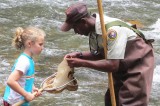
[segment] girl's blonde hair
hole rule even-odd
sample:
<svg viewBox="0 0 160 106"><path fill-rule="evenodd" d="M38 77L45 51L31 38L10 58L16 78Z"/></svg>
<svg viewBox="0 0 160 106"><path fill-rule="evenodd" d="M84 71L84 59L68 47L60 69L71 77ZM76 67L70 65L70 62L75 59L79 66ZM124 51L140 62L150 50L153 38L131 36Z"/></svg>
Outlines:
<svg viewBox="0 0 160 106"><path fill-rule="evenodd" d="M31 40L31 41L35 42L38 37L41 36L45 37L46 35L44 31L43 30L36 27L28 27L24 29L22 27L18 27L16 30L15 34L15 38L14 36L12 43L12 46L16 47L16 49L20 49L25 48L25 43L27 40Z"/></svg>

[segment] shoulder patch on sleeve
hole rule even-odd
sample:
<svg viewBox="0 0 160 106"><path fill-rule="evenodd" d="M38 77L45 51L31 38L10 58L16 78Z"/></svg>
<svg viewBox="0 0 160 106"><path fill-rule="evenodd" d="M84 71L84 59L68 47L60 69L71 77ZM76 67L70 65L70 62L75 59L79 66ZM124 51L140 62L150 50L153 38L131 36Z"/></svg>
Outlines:
<svg viewBox="0 0 160 106"><path fill-rule="evenodd" d="M114 30L108 30L107 35L108 36L108 40L115 40L117 37L117 32Z"/></svg>

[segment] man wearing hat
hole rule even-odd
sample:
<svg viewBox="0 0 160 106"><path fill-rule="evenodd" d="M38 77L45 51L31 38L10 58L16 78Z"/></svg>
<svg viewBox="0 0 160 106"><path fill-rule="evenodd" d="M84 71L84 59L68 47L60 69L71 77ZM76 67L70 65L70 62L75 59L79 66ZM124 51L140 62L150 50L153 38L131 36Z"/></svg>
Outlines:
<svg viewBox="0 0 160 106"><path fill-rule="evenodd" d="M85 67L95 69L99 71L106 72L112 72L114 83L116 102L117 106L147 106L149 102L149 98L151 90L152 82L154 67L154 55L152 46L149 40L146 40L143 34L138 30L130 24L122 21L122 20L115 18L104 16L104 20L106 28L108 40L107 38L107 48L108 50L107 55L107 59L105 59L105 55L104 50L102 43L102 34L99 16L98 14L94 14L90 15L87 9L86 4L82 3L78 3L70 6L65 12L66 16L66 22L62 25L61 30L64 31L69 31L70 29L74 29L74 32L79 34L84 35L89 37L89 41L90 51L80 52L75 52L67 54L64 58L67 58L67 61L70 67ZM111 106L111 103L109 90L106 91L105 98L105 106Z"/></svg>

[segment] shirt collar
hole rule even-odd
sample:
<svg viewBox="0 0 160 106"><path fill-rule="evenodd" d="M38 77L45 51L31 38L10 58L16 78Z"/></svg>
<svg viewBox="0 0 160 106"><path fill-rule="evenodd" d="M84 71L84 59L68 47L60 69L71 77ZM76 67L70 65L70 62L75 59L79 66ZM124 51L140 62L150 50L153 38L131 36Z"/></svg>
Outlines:
<svg viewBox="0 0 160 106"><path fill-rule="evenodd" d="M100 21L100 17L98 13L94 13L93 16L96 17L95 28L95 30L97 34L102 35L101 25ZM104 20L104 24L106 24L113 21L118 20L120 19L114 18L113 18L103 15Z"/></svg>

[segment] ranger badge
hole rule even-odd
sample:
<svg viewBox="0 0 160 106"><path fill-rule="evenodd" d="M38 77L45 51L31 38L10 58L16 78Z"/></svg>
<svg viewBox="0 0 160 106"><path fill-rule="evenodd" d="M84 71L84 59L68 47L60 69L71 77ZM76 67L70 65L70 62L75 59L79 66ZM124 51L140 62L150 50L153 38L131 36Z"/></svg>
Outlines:
<svg viewBox="0 0 160 106"><path fill-rule="evenodd" d="M109 30L107 34L108 35L108 39L111 40L115 40L117 37L117 32L114 30Z"/></svg>

